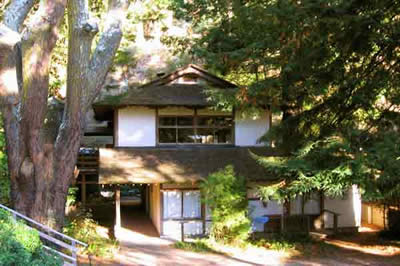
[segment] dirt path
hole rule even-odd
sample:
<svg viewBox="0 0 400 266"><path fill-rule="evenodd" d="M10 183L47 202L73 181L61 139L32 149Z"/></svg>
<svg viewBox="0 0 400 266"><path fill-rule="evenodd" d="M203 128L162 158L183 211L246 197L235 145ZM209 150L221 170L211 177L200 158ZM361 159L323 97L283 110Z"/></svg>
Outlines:
<svg viewBox="0 0 400 266"><path fill-rule="evenodd" d="M119 233L120 239L120 249L112 260L92 259L92 265L136 265L151 266L158 265L162 266L205 265L221 265L225 266L236 265L240 266L249 265L343 265L383 266L400 265L400 247L390 243L380 241L375 233L367 232L355 235L345 235L334 238L321 243L307 245L301 250L290 254L261 248L253 248L245 251L237 249L228 249L223 252L230 255L207 253L195 253L174 248L172 241L159 238L157 232L148 217L136 214L123 217L122 222L123 227ZM81 265L88 265L86 262Z"/></svg>

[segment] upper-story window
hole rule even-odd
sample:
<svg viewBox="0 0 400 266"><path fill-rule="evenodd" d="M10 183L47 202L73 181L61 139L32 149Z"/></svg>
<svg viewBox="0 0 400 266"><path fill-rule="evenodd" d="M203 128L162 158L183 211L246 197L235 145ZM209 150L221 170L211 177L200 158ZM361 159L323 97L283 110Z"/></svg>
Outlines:
<svg viewBox="0 0 400 266"><path fill-rule="evenodd" d="M158 143L161 144L232 144L233 132L233 117L230 115L198 115L184 115L180 116L174 115L158 115Z"/></svg>

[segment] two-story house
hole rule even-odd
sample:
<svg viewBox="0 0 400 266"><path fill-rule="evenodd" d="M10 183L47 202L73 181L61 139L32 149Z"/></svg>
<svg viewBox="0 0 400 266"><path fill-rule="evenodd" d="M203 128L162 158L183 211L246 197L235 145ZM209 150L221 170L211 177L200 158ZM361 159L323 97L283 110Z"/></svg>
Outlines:
<svg viewBox="0 0 400 266"><path fill-rule="evenodd" d="M212 106L205 91L209 87L216 88L223 93L232 93L236 86L228 81L219 78L195 65L190 65L170 74L164 75L149 83L137 88L132 88L122 95L108 97L94 104L96 119L102 121L108 121L112 128L112 147L99 149L99 183L105 185L138 184L147 184L145 202L148 214L159 235L179 239L183 233L187 235L197 235L206 233L211 221L210 214L200 199L199 182L205 179L212 173L228 165L233 165L236 173L248 179L248 198L251 217L266 216L279 219L282 215L295 215L303 212L312 218L311 222L319 217L324 221L325 227L332 227L334 218L325 209L338 213L338 226L344 228L357 228L360 223L360 212L361 202L356 188L350 190L344 198L332 199L317 193L305 201L300 197L285 203L271 201L266 204L260 201L255 192L256 185L270 183L274 178L267 175L265 169L256 162L251 155L271 155L272 149L268 148L268 144L258 140L267 132L271 124L271 114L268 108L260 108L257 115L246 115L240 110L234 110L230 112L216 111ZM120 191L116 185L116 233L120 225ZM264 231L264 226L256 225L255 230Z"/></svg>

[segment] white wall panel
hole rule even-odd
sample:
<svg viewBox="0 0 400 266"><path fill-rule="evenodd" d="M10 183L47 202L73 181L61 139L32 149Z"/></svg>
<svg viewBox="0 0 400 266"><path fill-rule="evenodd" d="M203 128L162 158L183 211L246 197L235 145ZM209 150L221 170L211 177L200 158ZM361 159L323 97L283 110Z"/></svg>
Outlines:
<svg viewBox="0 0 400 266"><path fill-rule="evenodd" d="M156 114L154 109L143 107L128 107L130 108L118 109L118 134L116 146L121 147L138 147L143 146L148 147L152 147L156 145Z"/></svg>
<svg viewBox="0 0 400 266"><path fill-rule="evenodd" d="M248 207L249 205L249 213L251 218L253 218L268 215L278 215L282 214L282 209L283 211L282 205L276 201L270 201L268 202L266 207L264 207L264 206L260 200L249 200Z"/></svg>
<svg viewBox="0 0 400 266"><path fill-rule="evenodd" d="M339 214L338 221L338 227L357 227L361 225L361 198L357 186L353 185L345 194L343 198L335 198L325 197L324 204L324 208L335 212ZM324 218L326 227L331 229L333 226L333 216L325 213Z"/></svg>
<svg viewBox="0 0 400 266"><path fill-rule="evenodd" d="M262 112L257 116L250 117L248 116L244 116L239 112L235 112L235 146L262 146L266 144L262 143L258 143L259 138L265 134L270 127L269 123L269 111L266 110Z"/></svg>
<svg viewBox="0 0 400 266"><path fill-rule="evenodd" d="M319 214L320 212L320 206L319 201L320 201L318 193L313 193L309 199L305 202L304 209L304 214ZM298 196L293 199L291 199L290 204L290 213L293 214L301 214L302 201L301 198L303 196Z"/></svg>

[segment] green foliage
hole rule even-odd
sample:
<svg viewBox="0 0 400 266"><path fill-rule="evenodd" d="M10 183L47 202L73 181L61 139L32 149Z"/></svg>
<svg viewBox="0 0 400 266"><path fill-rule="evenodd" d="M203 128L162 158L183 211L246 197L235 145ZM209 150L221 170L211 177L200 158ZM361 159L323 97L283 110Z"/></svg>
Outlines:
<svg viewBox="0 0 400 266"><path fill-rule="evenodd" d="M3 126L3 122L1 114L0 115L0 204L7 205L11 204L10 203L10 182L8 176L8 169L7 160L6 149L5 136Z"/></svg>
<svg viewBox="0 0 400 266"><path fill-rule="evenodd" d="M29 229L27 226L20 222L16 222L10 214L4 210L0 210L0 265L37 265L50 266L63 265L61 258L55 255L51 255L45 252L44 250L37 231Z"/></svg>
<svg viewBox="0 0 400 266"><path fill-rule="evenodd" d="M210 233L210 237L220 242L236 244L242 244L248 238L250 230L250 221L248 217L248 204L246 196L246 180L242 177L236 176L232 166L227 166L226 168L210 175L200 186L202 192L203 202L211 209L212 223Z"/></svg>
<svg viewBox="0 0 400 266"><path fill-rule="evenodd" d="M174 243L174 247L178 249L186 250L186 251L203 253L204 252L216 252L208 242L206 239L201 239L193 242L186 242L178 241Z"/></svg>
<svg viewBox="0 0 400 266"><path fill-rule="evenodd" d="M69 187L68 192L66 204L66 207L72 206L76 204L77 200L77 194L79 190L79 188L77 187Z"/></svg>
<svg viewBox="0 0 400 266"><path fill-rule="evenodd" d="M308 244L312 242L312 240L308 234L300 233L295 234L291 233L293 234L274 234L269 236L265 238L260 238L252 241L252 244L261 247L274 250L281 250L286 251L294 249L299 245L303 245Z"/></svg>
<svg viewBox="0 0 400 266"><path fill-rule="evenodd" d="M220 104L244 107L270 106L272 110L282 115L282 122L272 128L265 138L286 153L288 157L260 159L267 169L287 183L279 191L288 196L307 193L313 190L321 190L332 196L343 194L353 183L361 187L364 199L380 201L385 204L400 205L400 190L398 173L399 167L400 90L399 53L397 41L400 30L400 5L398 1L354 0L256 1L175 1L173 7L177 15L191 21L198 38L180 41L183 50L190 48L192 54L205 60L209 68L243 85L234 98L219 100Z"/></svg>
<svg viewBox="0 0 400 266"><path fill-rule="evenodd" d="M101 235L97 230L99 226L97 222L93 220L90 212L85 212L84 210L80 210L80 211L72 216L67 218L67 222L63 230L64 233L85 243L88 243L89 247L82 251L86 254L89 254L101 257L112 257L115 250L117 249L118 245L117 241Z"/></svg>

